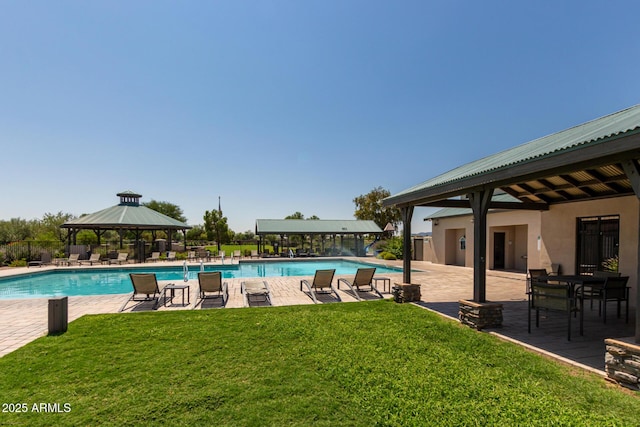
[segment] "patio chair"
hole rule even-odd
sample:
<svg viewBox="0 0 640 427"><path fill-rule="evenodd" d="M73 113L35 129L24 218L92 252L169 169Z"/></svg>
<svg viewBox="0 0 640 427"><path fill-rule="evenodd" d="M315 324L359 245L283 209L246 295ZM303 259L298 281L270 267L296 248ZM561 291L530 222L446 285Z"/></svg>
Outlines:
<svg viewBox="0 0 640 427"><path fill-rule="evenodd" d="M316 270L312 283L310 283L305 279L301 280L300 285L301 292L304 284L307 287L309 295L316 304L318 303L316 294L329 294L327 295L335 294L336 300L341 301L341 299L332 283L335 273L335 269L329 269L325 270Z"/></svg>
<svg viewBox="0 0 640 427"><path fill-rule="evenodd" d="M189 261L193 261L193 262L197 261L198 257L196 256L196 252L194 251L188 251L187 254L187 260Z"/></svg>
<svg viewBox="0 0 640 427"><path fill-rule="evenodd" d="M199 272L198 275L199 290L196 299L196 301L193 308L195 309L198 305L203 303L205 299L216 298L221 297L223 308L228 300L228 286L227 282L222 282L221 272Z"/></svg>
<svg viewBox="0 0 640 427"><path fill-rule="evenodd" d="M252 299L255 301L267 303L270 305L272 305L270 293L270 289L267 282L263 280L252 280L241 282L241 292L244 297L244 307L250 307Z"/></svg>
<svg viewBox="0 0 640 427"><path fill-rule="evenodd" d="M601 288L593 287L591 297L592 300L598 300L599 304L599 315L602 315L604 324L607 319L606 313L607 303L613 301L617 302L617 317L620 318L622 301L625 301L625 322L628 323L629 317L629 291L630 287L627 285L629 278L628 276L621 277L619 276L611 276L605 278L604 284Z"/></svg>
<svg viewBox="0 0 640 427"><path fill-rule="evenodd" d="M359 292L372 292L381 298L383 298L382 294L377 289L373 282L373 278L376 268L359 268L356 273L353 282L343 278L338 279L338 290L340 287L340 283L346 284L353 293L358 301L362 299L359 294Z"/></svg>
<svg viewBox="0 0 640 427"><path fill-rule="evenodd" d="M539 277L543 276L547 276L548 274L546 269L529 269L529 272L526 279L526 293L529 293L531 290L531 285L532 281L536 281Z"/></svg>
<svg viewBox="0 0 640 427"><path fill-rule="evenodd" d="M90 265L92 265L95 263L101 263L100 256L102 256L98 253L92 253L89 259L87 260L81 260L80 259L79 264L82 265L86 263Z"/></svg>
<svg viewBox="0 0 640 427"><path fill-rule="evenodd" d="M151 257L148 257L146 260L146 262L155 262L159 260L160 258L160 252L152 252Z"/></svg>
<svg viewBox="0 0 640 427"><path fill-rule="evenodd" d="M211 259L210 252L206 250L203 249L199 249L201 250L198 250L198 259L199 259L203 261L210 261Z"/></svg>
<svg viewBox="0 0 640 427"><path fill-rule="evenodd" d="M250 258L253 259L255 256L255 258L259 258L259 255L258 250L251 250Z"/></svg>
<svg viewBox="0 0 640 427"><path fill-rule="evenodd" d="M581 291L584 299L590 299L590 309L593 309L593 301L597 298L606 278L611 277L620 277L621 273L617 272L607 271L594 271L592 275L594 278L598 278L603 279L603 283L601 284L590 286L584 286Z"/></svg>
<svg viewBox="0 0 640 427"><path fill-rule="evenodd" d="M133 288L133 292L129 299L124 303L118 312L122 312L125 309L129 302L134 301L140 303L149 301L153 301L152 309L156 310L159 303L161 293L157 281L155 273L129 273Z"/></svg>
<svg viewBox="0 0 640 427"><path fill-rule="evenodd" d="M166 261L176 261L176 252L174 251L169 251L166 258Z"/></svg>
<svg viewBox="0 0 640 427"><path fill-rule="evenodd" d="M555 285L533 280L531 284L531 291L528 296L529 300L528 311L528 333L531 333L531 311L534 310L536 315L536 327L539 327L539 313L542 309L546 312L551 311L566 313L567 317L567 340L571 341L571 322L572 314L580 313L580 335L583 336L583 312L581 300L574 297L571 286L569 285Z"/></svg>
<svg viewBox="0 0 640 427"><path fill-rule="evenodd" d="M120 265L124 263L127 263L128 259L128 253L126 252L119 252L117 258L115 259L111 259L109 260L109 264L116 264Z"/></svg>
<svg viewBox="0 0 640 427"><path fill-rule="evenodd" d="M242 255L242 254L241 250L234 250L232 254L232 258L241 259Z"/></svg>

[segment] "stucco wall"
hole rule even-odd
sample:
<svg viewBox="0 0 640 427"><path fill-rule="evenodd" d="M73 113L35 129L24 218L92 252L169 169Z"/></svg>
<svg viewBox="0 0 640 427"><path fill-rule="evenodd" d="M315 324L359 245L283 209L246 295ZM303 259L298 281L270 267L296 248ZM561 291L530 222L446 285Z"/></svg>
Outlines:
<svg viewBox="0 0 640 427"><path fill-rule="evenodd" d="M549 210L542 213L542 246L541 255L543 268L548 268L552 262L562 264L563 273L570 274L576 274L576 218L594 216L619 215L620 219L619 270L623 276L630 276L629 284L631 288L631 305L636 300L639 224L639 202L636 196L630 196L593 201L577 202L551 206Z"/></svg>
<svg viewBox="0 0 640 427"><path fill-rule="evenodd" d="M578 202L554 205L547 211L508 211L492 212L488 214L487 264L490 269L493 265L493 232L506 232L505 268L525 271L532 268L544 268L552 272L552 264L561 264L563 274L575 274L576 252L576 218L595 216L620 215L619 271L625 276L630 276L631 295L630 305L635 307L638 278L637 274L640 204L636 196L629 196L592 201ZM446 254L450 250L448 259L452 259L456 249L446 247L454 243L454 236L466 235L467 248L464 255L465 266L473 267L473 224L471 215L438 219L438 225L432 223L432 238L433 262L445 264Z"/></svg>

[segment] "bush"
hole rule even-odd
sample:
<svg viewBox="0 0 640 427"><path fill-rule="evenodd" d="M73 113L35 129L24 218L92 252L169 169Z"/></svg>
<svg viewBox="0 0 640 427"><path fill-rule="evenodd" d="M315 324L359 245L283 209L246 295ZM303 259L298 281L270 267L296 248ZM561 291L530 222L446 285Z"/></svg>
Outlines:
<svg viewBox="0 0 640 427"><path fill-rule="evenodd" d="M398 237L394 237L380 244L380 248L383 252L380 254L387 252L395 256L391 259L403 259L403 239ZM384 259L388 258L381 257L380 257Z"/></svg>
<svg viewBox="0 0 640 427"><path fill-rule="evenodd" d="M10 263L10 267L25 267L27 266L27 262L25 259L22 259L18 260L14 260Z"/></svg>
<svg viewBox="0 0 640 427"><path fill-rule="evenodd" d="M378 258L386 260L396 260L397 258L394 254L386 251L382 251L378 256Z"/></svg>

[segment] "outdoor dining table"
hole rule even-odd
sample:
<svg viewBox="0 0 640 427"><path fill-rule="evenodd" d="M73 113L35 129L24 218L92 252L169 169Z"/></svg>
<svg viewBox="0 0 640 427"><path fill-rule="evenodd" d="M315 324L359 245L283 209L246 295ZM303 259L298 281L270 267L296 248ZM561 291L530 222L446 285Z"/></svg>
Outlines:
<svg viewBox="0 0 640 427"><path fill-rule="evenodd" d="M596 287L604 285L605 280L604 278L600 278L587 275L549 275L537 277L538 279L549 283L557 282L566 284L570 286L574 295L578 288L586 286L591 287Z"/></svg>
<svg viewBox="0 0 640 427"><path fill-rule="evenodd" d="M594 277L590 275L549 275L537 277L538 279L549 283L553 283L555 282L567 285L570 290L570 295L580 301L581 307L585 298L586 297L584 287L591 288L592 291L604 285L605 279L598 277Z"/></svg>

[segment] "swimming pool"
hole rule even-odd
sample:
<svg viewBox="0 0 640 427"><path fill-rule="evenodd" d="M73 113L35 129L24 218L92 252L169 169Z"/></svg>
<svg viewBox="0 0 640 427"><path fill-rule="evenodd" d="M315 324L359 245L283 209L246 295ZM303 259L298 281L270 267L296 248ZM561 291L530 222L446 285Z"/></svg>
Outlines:
<svg viewBox="0 0 640 427"><path fill-rule="evenodd" d="M129 273L142 272L156 273L158 281L183 281L184 277L183 266L164 267L156 265L152 266L125 268L63 269L4 278L0 278L0 299L42 298L46 297L99 295L129 293L132 289ZM205 271L221 271L223 278L278 277L312 276L317 269L336 269L336 274L355 274L358 268L370 267L374 265L358 262L339 260L318 260L320 261L246 262L230 265L203 265ZM200 265L190 264L188 268L188 280L197 280L197 274L200 270ZM403 270L375 265L377 274L399 273Z"/></svg>

